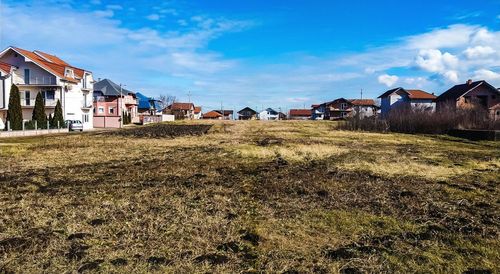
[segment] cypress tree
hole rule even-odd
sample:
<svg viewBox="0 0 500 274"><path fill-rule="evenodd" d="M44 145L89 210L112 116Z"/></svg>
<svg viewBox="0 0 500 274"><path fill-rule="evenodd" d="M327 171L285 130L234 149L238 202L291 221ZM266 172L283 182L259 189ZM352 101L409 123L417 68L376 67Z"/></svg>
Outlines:
<svg viewBox="0 0 500 274"><path fill-rule="evenodd" d="M55 108L54 115L52 119L52 124L50 124L54 127L57 127L58 125L58 121L60 127L64 127L64 120L62 111L62 107L60 101L61 100L58 100Z"/></svg>
<svg viewBox="0 0 500 274"><path fill-rule="evenodd" d="M131 119L131 113L129 112L127 116L128 124L130 124L132 120L131 121L132 117Z"/></svg>
<svg viewBox="0 0 500 274"><path fill-rule="evenodd" d="M48 121L49 121L49 125L52 129L54 127L53 122L53 118L52 114L53 113L49 114Z"/></svg>
<svg viewBox="0 0 500 274"><path fill-rule="evenodd" d="M39 128L46 128L47 118L45 111L44 101L43 100L41 92L39 92L36 97L35 105L33 110L32 119L33 121L37 121L38 127Z"/></svg>
<svg viewBox="0 0 500 274"><path fill-rule="evenodd" d="M23 117L22 116L21 102L19 90L17 86L13 84L11 87L8 106L7 119L10 123L10 129L15 130L22 130Z"/></svg>

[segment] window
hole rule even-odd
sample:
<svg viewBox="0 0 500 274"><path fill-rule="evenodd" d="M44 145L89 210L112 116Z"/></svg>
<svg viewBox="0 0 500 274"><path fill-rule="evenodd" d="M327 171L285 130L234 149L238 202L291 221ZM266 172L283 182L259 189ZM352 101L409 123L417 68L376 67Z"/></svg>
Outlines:
<svg viewBox="0 0 500 274"><path fill-rule="evenodd" d="M87 96L86 92L84 95L83 93L83 106L86 107L88 106Z"/></svg>
<svg viewBox="0 0 500 274"><path fill-rule="evenodd" d="M30 91L26 91L24 92L25 104L26 106L30 106L31 105L30 102L31 101L30 98L31 100L30 95Z"/></svg>
<svg viewBox="0 0 500 274"><path fill-rule="evenodd" d="M24 72L24 80L25 84L30 84L30 71L29 69L25 69Z"/></svg>
<svg viewBox="0 0 500 274"><path fill-rule="evenodd" d="M109 107L109 112L110 114L114 114L114 107Z"/></svg>
<svg viewBox="0 0 500 274"><path fill-rule="evenodd" d="M347 104L345 103L341 103L341 110L343 110L347 109Z"/></svg>
<svg viewBox="0 0 500 274"><path fill-rule="evenodd" d="M68 77L74 78L73 70L69 68L66 68L65 71L65 76Z"/></svg>
<svg viewBox="0 0 500 274"><path fill-rule="evenodd" d="M55 91L53 90L45 90L47 91L42 91L42 96L44 100L55 100Z"/></svg>
<svg viewBox="0 0 500 274"><path fill-rule="evenodd" d="M103 112L104 114L104 107L98 107L98 113L102 114Z"/></svg>
<svg viewBox="0 0 500 274"><path fill-rule="evenodd" d="M88 123L89 121L89 115L87 114L82 114L82 119L83 123Z"/></svg>
<svg viewBox="0 0 500 274"><path fill-rule="evenodd" d="M88 74L84 74L84 78L82 79L83 83L82 82L83 88L87 88L87 78Z"/></svg>

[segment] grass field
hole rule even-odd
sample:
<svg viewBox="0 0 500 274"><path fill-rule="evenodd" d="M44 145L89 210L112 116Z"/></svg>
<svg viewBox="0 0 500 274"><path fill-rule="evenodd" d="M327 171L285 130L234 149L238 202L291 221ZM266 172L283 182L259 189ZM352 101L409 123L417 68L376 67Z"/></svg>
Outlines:
<svg viewBox="0 0 500 274"><path fill-rule="evenodd" d="M99 271L120 273L155 272L307 273L422 272L461 273L468 270L487 270L497 274L500 270L500 198L499 194L500 168L500 144L492 142L471 142L444 136L421 136L338 131L328 122L251 122L216 123L205 135L170 138L150 138L124 134L91 133L0 140L0 272L32 273L43 272Z"/></svg>

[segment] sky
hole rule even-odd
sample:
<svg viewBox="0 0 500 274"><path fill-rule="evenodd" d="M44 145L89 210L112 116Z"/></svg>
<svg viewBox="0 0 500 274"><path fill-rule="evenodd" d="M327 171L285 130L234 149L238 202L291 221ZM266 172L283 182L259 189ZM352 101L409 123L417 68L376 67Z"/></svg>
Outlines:
<svg viewBox="0 0 500 274"><path fill-rule="evenodd" d="M190 101L202 106L204 112L221 108L238 110L246 106L259 110L269 107L286 111L291 108L301 108L338 98L361 98L376 98L389 88L421 89L439 95L455 84L465 83L468 79L485 80L500 88L500 0L471 0L409 1L383 0L375 1L235 0L106 1L102 0L0 0L0 48L15 46L29 50L40 50L57 55L74 66L92 71L95 79L108 78L117 83L122 83L129 89L154 97L164 94L173 95L180 101Z"/></svg>

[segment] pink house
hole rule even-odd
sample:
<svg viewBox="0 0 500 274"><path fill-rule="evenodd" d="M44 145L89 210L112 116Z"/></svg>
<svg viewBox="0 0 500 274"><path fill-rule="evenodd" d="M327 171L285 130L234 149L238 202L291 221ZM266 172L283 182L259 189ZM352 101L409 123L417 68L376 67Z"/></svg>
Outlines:
<svg viewBox="0 0 500 274"><path fill-rule="evenodd" d="M137 121L138 109L137 111L138 105L135 93L125 89L108 79L104 79L94 84L94 128L119 128L123 125L122 116L123 114L131 116L133 122Z"/></svg>

